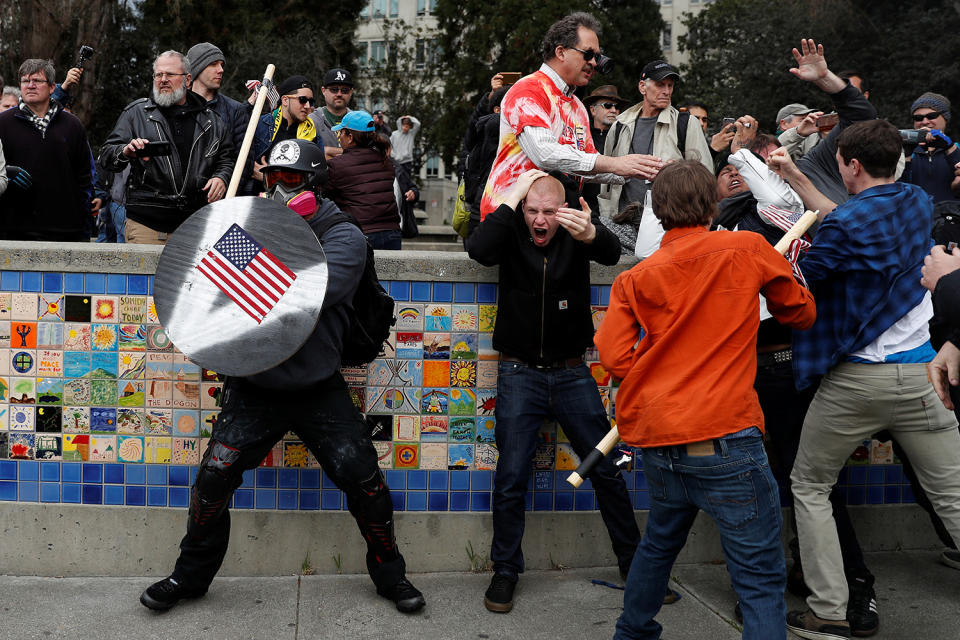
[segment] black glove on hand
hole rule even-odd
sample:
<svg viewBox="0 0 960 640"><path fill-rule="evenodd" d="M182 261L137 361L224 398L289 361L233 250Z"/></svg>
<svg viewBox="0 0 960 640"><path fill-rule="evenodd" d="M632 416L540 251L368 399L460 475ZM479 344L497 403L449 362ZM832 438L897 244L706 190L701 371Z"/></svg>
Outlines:
<svg viewBox="0 0 960 640"><path fill-rule="evenodd" d="M30 189L33 184L31 175L23 168L13 165L7 165L6 172L9 184L16 186L25 191Z"/></svg>

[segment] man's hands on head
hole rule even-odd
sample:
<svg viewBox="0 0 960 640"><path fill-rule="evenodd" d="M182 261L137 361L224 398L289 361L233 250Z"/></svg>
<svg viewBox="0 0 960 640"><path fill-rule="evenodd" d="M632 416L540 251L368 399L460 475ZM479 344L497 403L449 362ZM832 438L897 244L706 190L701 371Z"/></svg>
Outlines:
<svg viewBox="0 0 960 640"><path fill-rule="evenodd" d="M549 174L539 169L531 169L518 176L513 188L509 191L504 199L505 204L516 211L519 204L526 196L534 181Z"/></svg>
<svg viewBox="0 0 960 640"><path fill-rule="evenodd" d="M207 198L209 204L223 198L226 192L226 184L221 178L215 177L209 179L206 184L202 189L203 191L207 192Z"/></svg>
<svg viewBox="0 0 960 640"><path fill-rule="evenodd" d="M583 197L580 197L581 210L565 207L558 208L556 215L559 223L575 240L590 244L596 236L596 229L591 220L591 211Z"/></svg>
<svg viewBox="0 0 960 640"><path fill-rule="evenodd" d="M123 156L129 159L135 159L137 150L143 149L150 140L143 138L136 138L131 140L128 144L123 147L122 152ZM145 161L149 161L149 157L143 157L139 159Z"/></svg>
<svg viewBox="0 0 960 640"><path fill-rule="evenodd" d="M920 284L933 293L940 278L960 268L960 248L954 247L950 253L947 253L943 245L936 245L932 249L929 255L924 258L924 265L921 270L922 276Z"/></svg>
<svg viewBox="0 0 960 640"><path fill-rule="evenodd" d="M799 51L795 48L791 51L798 67L791 68L790 73L802 80L816 84L820 89L828 93L836 93L844 89L847 83L829 70L824 54L823 44L818 45L813 39L801 39L801 47Z"/></svg>

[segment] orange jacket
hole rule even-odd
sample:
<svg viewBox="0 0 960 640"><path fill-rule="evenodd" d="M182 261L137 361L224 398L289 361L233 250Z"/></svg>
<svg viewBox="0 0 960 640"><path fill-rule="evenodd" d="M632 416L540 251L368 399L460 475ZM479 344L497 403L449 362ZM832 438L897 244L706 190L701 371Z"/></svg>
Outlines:
<svg viewBox="0 0 960 640"><path fill-rule="evenodd" d="M603 365L622 381L616 397L616 418L622 439L630 445L645 447L668 446L712 439L753 426L763 429L763 416L753 385L756 373L756 341L759 322L759 292L766 296L768 309L780 323L802 330L812 326L817 312L812 294L794 281L789 263L759 234L748 232L709 231L704 227L687 227L667 231L658 251L613 281L608 311L594 339ZM646 332L639 343L641 327Z"/></svg>

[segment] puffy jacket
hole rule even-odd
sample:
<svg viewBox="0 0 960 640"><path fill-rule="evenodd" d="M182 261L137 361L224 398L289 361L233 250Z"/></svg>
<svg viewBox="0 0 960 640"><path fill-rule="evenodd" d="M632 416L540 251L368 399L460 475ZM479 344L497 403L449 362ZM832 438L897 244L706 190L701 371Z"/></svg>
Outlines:
<svg viewBox="0 0 960 640"><path fill-rule="evenodd" d="M121 151L133 138L173 142L172 134L165 118L154 101L148 97L136 100L125 108L100 151L99 165L108 171L121 172L130 163L131 169L127 184L127 217L158 231L171 233L191 214L206 203L207 194L201 190L209 179L216 177L229 184L233 166L233 149L231 134L223 120L212 110L198 94L186 91L187 101L196 107L194 114L195 130L186 168L182 165L178 153L145 161L127 159Z"/></svg>
<svg viewBox="0 0 960 640"><path fill-rule="evenodd" d="M590 306L590 260L607 265L617 264L620 256L620 244L616 236L601 224L595 211L592 216L597 235L590 244L574 240L565 229L559 226L550 243L542 249L533 245L523 215L504 204L484 219L466 241L466 248L471 258L486 266L499 265L499 302L492 346L498 351L533 364L545 364L582 355L592 345L594 330Z"/></svg>
<svg viewBox="0 0 960 640"><path fill-rule="evenodd" d="M323 193L338 205L341 210L353 216L360 224L364 234L400 229L399 214L394 196L393 183L395 176L392 162L384 160L378 152L371 148L350 147L343 154L328 160L329 180Z"/></svg>

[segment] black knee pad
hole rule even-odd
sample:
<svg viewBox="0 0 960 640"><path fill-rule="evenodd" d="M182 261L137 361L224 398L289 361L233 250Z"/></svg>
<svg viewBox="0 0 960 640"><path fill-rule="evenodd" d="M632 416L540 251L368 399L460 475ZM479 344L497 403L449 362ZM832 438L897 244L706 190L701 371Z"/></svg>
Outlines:
<svg viewBox="0 0 960 640"><path fill-rule="evenodd" d="M242 483L242 472L233 466L240 456L240 451L217 441L211 441L204 455L193 489L189 513L188 532L191 537L198 538L205 537L210 528L219 518L227 507L234 490Z"/></svg>

